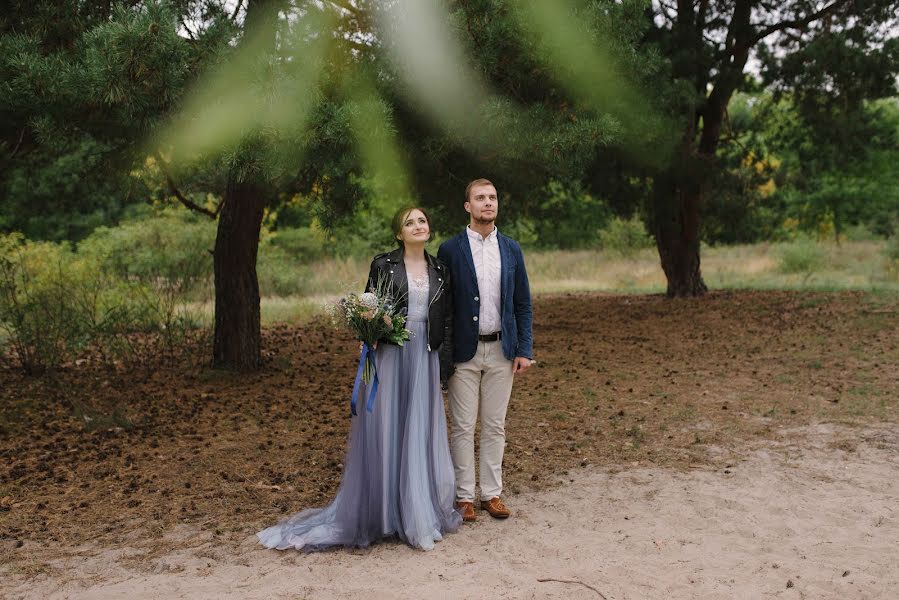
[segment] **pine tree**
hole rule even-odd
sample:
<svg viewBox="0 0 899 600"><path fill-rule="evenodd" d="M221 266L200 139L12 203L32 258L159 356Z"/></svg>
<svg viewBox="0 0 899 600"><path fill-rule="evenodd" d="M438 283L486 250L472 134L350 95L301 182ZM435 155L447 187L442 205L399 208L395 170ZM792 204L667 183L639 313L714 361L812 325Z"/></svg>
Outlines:
<svg viewBox="0 0 899 600"><path fill-rule="evenodd" d="M132 5L116 2L70 2L55 3L12 2L0 19L0 195L5 200L0 208L0 227L21 231L34 238L79 239L97 226L117 219L127 204L142 199L147 192L139 178L132 175L133 166L144 160L143 139L159 117L171 109L190 74L191 47L177 33L175 15L161 4Z"/></svg>
<svg viewBox="0 0 899 600"><path fill-rule="evenodd" d="M668 296L698 296L707 290L701 274L699 249L701 210L716 167L716 154L727 127L727 107L735 92L747 86L746 65L756 51L769 67L780 61L779 56L786 56L781 67L792 66L793 75L779 78L784 87L804 88L801 72L808 70L804 61L821 46L841 46L846 50L852 42L863 45L861 52L868 55L865 74L856 72L854 62L828 59L821 63L836 81L849 80L860 98L895 92L895 42L884 25L894 21L899 3L892 1L856 2L852 0L832 0L824 4L805 0L776 3L741 0L727 2L681 1L657 3L646 14L654 25L646 41L656 45L670 61L669 85L685 90L680 102L669 107L680 126L677 150L669 166L653 176L653 229L668 284ZM810 98L814 104L832 93L820 78ZM778 52L767 50L777 46Z"/></svg>

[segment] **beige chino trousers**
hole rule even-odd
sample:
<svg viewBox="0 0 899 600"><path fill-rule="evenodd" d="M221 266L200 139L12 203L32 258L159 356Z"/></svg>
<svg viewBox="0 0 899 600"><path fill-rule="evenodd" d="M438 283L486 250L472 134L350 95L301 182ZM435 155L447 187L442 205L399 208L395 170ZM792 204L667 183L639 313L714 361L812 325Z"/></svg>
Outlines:
<svg viewBox="0 0 899 600"><path fill-rule="evenodd" d="M456 499L462 501L473 501L475 492L474 438L477 419L480 415L481 426L479 449L479 476L482 500L488 500L502 494L502 465L505 443L505 420L514 378L512 368L514 362L504 358L500 341L488 342L478 342L477 350L473 358L467 362L455 364L455 372L448 383L448 397L452 418L451 450L456 480Z"/></svg>

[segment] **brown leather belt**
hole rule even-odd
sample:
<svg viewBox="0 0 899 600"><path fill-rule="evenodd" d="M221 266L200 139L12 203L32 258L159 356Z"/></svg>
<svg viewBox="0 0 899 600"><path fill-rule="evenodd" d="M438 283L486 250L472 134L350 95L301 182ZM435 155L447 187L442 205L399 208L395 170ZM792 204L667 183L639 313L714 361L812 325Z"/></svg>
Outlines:
<svg viewBox="0 0 899 600"><path fill-rule="evenodd" d="M478 336L479 341L484 342L488 342L499 341L501 338L501 332L495 332L488 334L482 334Z"/></svg>

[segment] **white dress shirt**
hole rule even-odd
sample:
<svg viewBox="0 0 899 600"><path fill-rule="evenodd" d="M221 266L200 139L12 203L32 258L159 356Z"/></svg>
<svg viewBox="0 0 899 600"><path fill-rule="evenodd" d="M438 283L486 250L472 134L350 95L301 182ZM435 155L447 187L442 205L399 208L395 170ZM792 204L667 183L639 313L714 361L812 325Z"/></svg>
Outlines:
<svg viewBox="0 0 899 600"><path fill-rule="evenodd" d="M488 334L501 331L501 259L496 228L485 238L468 226L466 229L475 268L479 292L479 296L473 299L479 303L479 314L478 318L479 334Z"/></svg>

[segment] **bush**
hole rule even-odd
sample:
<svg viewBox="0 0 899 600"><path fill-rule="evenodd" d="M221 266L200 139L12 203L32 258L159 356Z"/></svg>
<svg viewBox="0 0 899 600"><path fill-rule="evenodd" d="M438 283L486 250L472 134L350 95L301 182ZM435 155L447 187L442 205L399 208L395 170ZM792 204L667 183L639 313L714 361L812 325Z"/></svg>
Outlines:
<svg viewBox="0 0 899 600"><path fill-rule="evenodd" d="M61 363L67 353L80 347L86 342L86 334L76 314L75 307L69 300L72 286L70 266L74 261L69 247L48 242L39 243L27 242L21 234L0 235L0 324L8 335L8 341L22 368L28 374L35 374Z"/></svg>
<svg viewBox="0 0 899 600"><path fill-rule="evenodd" d="M883 239L883 236L874 231L871 230L871 228L864 224L858 224L847 227L844 231L843 234L846 240L851 241L874 241Z"/></svg>
<svg viewBox="0 0 899 600"><path fill-rule="evenodd" d="M898 234L891 237L884 249L884 253L887 258L895 261L899 261L899 234Z"/></svg>
<svg viewBox="0 0 899 600"><path fill-rule="evenodd" d="M286 296L303 293L312 275L308 264L325 257L328 252L328 241L326 232L309 227L283 228L268 232L264 232L260 243L257 264L257 273L261 296Z"/></svg>
<svg viewBox="0 0 899 600"><path fill-rule="evenodd" d="M272 231L265 240L271 247L279 249L292 261L303 264L309 263L323 258L326 253L327 238L323 232L306 227L298 228L285 228Z"/></svg>
<svg viewBox="0 0 899 600"><path fill-rule="evenodd" d="M605 250L618 253L624 256L631 256L640 250L654 246L654 239L647 233L645 226L640 218L635 215L631 219L625 220L617 217L610 220L606 227L599 231L600 246Z"/></svg>
<svg viewBox="0 0 899 600"><path fill-rule="evenodd" d="M522 244L528 245L526 241L529 237L535 238L532 244L547 249L582 249L596 247L596 232L607 225L612 212L606 201L594 197L588 193L578 184L563 184L557 181L552 181L540 191L541 196L535 207L527 216L511 213L514 228ZM501 205L500 215L502 220L510 216L509 212L504 213Z"/></svg>
<svg viewBox="0 0 899 600"><path fill-rule="evenodd" d="M257 274L261 296L286 296L302 293L311 275L310 268L302 263L282 247L267 243L261 243L257 263Z"/></svg>
<svg viewBox="0 0 899 600"><path fill-rule="evenodd" d="M392 214L386 214L373 209L365 208L338 223L324 235L324 243L328 255L340 258L350 258L371 257L379 253L392 250L398 246L391 230L391 222Z"/></svg>
<svg viewBox="0 0 899 600"><path fill-rule="evenodd" d="M824 264L824 254L820 246L812 239L805 237L800 237L791 242L779 246L779 270L784 273L793 274L805 274L806 278L819 269Z"/></svg>
<svg viewBox="0 0 899 600"><path fill-rule="evenodd" d="M525 218L520 218L509 224L502 224L502 233L519 242L520 245L526 248L545 245L540 239L532 220Z"/></svg>
<svg viewBox="0 0 899 600"><path fill-rule="evenodd" d="M888 241L883 251L886 262L886 270L893 279L899 280L899 233L892 236Z"/></svg>
<svg viewBox="0 0 899 600"><path fill-rule="evenodd" d="M173 285L167 277L150 277L154 268L134 276L121 266L134 260L140 252L123 255L118 232L109 230L84 243L85 252L75 253L68 244L28 241L20 234L0 235L0 326L6 333L6 343L26 374L37 374L57 367L89 348L104 361L135 355L130 334L140 331L158 331L170 349L182 334L196 326L194 320L180 309L178 293L189 273L176 277L181 283Z"/></svg>
<svg viewBox="0 0 899 600"><path fill-rule="evenodd" d="M78 252L95 260L103 270L125 281L138 281L156 289L167 295L184 295L208 286L213 272L212 252L216 233L213 221L174 211L165 211L155 216L126 222L112 228L103 227L96 230L78 245Z"/></svg>
<svg viewBox="0 0 899 600"><path fill-rule="evenodd" d="M182 310L182 303L189 298L203 300L210 299L213 268L212 252L215 236L215 225L212 221L181 211L170 210L153 216L128 221L114 228L101 227L78 245L78 253L95 264L101 276L107 277L110 293L114 293L114 281L120 282L128 291L121 299L132 313L138 312L143 323L141 330L157 330L163 333L168 345L179 339L184 330L194 328L196 319Z"/></svg>

